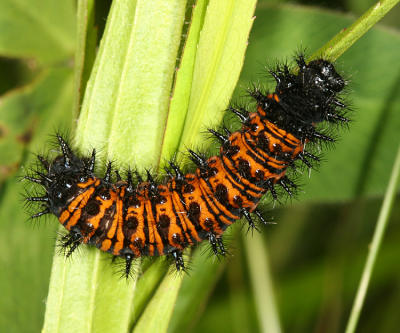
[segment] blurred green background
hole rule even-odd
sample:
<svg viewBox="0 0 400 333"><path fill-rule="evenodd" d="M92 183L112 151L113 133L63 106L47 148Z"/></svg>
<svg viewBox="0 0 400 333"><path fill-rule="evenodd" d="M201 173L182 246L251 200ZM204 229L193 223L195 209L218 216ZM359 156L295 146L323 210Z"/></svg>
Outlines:
<svg viewBox="0 0 400 333"><path fill-rule="evenodd" d="M335 148L324 153L324 159L319 170L299 175L302 191L295 199L285 200L274 208L266 201L265 210L278 223L263 228L262 236L267 248L277 305L283 330L289 332L343 332L357 288L369 245L400 139L400 7L395 7L382 21L363 37L338 60L337 65L350 82L346 97L351 103L351 124L349 130L341 129L339 142ZM24 185L17 178L32 160L32 152L44 151L49 137L56 129L67 129L73 126L73 66L76 26L74 1L29 0L1 0L0 5L0 293L0 332L38 332L42 326L57 224L53 217L38 224L29 223L21 201ZM372 1L342 1L333 3L314 1L295 2L275 1L259 1L244 66L234 99L243 101L245 88L252 82L268 85L273 84L266 76L265 66L284 60L290 60L296 51L303 49L310 55L372 5ZM189 277L185 278L170 325L170 332L256 332L260 330L248 264L248 256L256 260L266 260L265 253L247 253L244 245L252 235L246 233L247 228L236 227L229 240L232 255L220 264L206 282L193 283L201 277L202 266L197 263ZM400 245L400 196L396 201L359 323L358 332L398 332L400 325L400 274L399 269ZM96 23L100 40L110 1L96 1Z"/></svg>

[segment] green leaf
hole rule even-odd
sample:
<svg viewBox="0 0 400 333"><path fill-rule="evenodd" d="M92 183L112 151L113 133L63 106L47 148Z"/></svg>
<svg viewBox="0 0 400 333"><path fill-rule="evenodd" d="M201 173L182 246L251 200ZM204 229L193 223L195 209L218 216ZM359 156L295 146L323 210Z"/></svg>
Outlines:
<svg viewBox="0 0 400 333"><path fill-rule="evenodd" d="M70 0L59 1L47 0L35 0L33 4L31 0L1 0L0 5L0 54L7 57L36 58L40 63L45 64L63 61L72 56L75 48L75 26L74 1Z"/></svg>
<svg viewBox="0 0 400 333"><path fill-rule="evenodd" d="M137 290L141 290L135 296L133 300L132 316L131 319L133 324L136 323L141 315L160 284L167 271L168 267L168 263L162 260L156 260L156 262L152 263L148 269L144 273L140 278L137 283Z"/></svg>
<svg viewBox="0 0 400 333"><path fill-rule="evenodd" d="M277 240L270 260L276 261L283 251L287 256L286 271L282 273L282 267L272 267L281 274L276 281L277 293L279 297L284 329L297 327L296 331L310 331L321 318L316 317L316 313L326 310L326 306L333 306L336 311L336 301L341 301L340 294L328 299L329 295L321 299L321 295L339 290L343 273L339 271L337 276L332 277L322 269L308 271L309 262L304 262L304 252L309 251L311 259L321 254L317 242L330 243L321 247L331 247L332 256L323 259L322 266L326 260L326 265L335 270L337 259L334 255L339 251L339 246L328 237L326 221L335 212L335 208L328 210L324 205L314 224L310 226L310 220L314 219L318 206L313 208L299 229L299 214L297 210L286 220L275 218L280 223L275 227L268 227L266 231L275 234L281 231L282 237ZM308 55L318 49L341 29L351 24L351 19L347 16L314 8L307 8L296 6L273 6L269 5L260 7L256 13L257 19L253 27L240 84L238 86L238 98L243 98L243 90L252 82L266 83L265 74L262 64L266 63L273 67L277 59L284 60L293 56L300 41L303 47L307 46ZM364 113L365 107L376 110L376 106L367 104L374 99L384 100L387 95L396 97L398 65L392 74L389 69L395 62L397 44L392 42L399 39L396 33L378 27L373 29L359 41L338 60L337 65L351 81L351 89L347 92L349 100L353 95L362 95L361 99L367 98L364 105L358 106L357 100L351 104L354 110L351 115L354 120L350 125L350 129L339 129L345 137L355 130L360 141L369 137L357 128L357 113ZM353 150L342 159L336 153L347 140L340 138L335 148L324 154L324 158L318 173L313 171L309 180L306 174L299 175L301 186L313 199L332 200L346 196L352 197L357 178L350 183L346 173L354 167L361 167L363 163L353 165L354 158L359 163L358 141L354 143ZM206 308L206 313L199 319L194 332L217 330L220 322L232 315L223 287L226 280L219 282L220 287ZM369 119L368 126L376 126L380 136L390 135L393 142L398 142L398 132L390 128L399 128L394 106L399 98L395 97L389 109L384 112L387 116L386 121L376 124L374 119ZM376 143L370 147L379 146L379 156L384 155L389 160L394 157L395 143L383 145ZM343 219L354 206L347 206L342 209L337 221L339 229L345 228ZM262 263L266 259L262 251L252 251L250 255L254 263ZM324 171L335 158L342 161L335 165L336 170L330 175ZM376 179L388 176L383 170L375 174L374 170L369 171ZM355 248L348 246L342 250L342 255L347 257ZM332 179L333 187L337 192L332 193L326 182L327 177ZM309 190L309 181L313 182L317 176L316 189ZM354 142L349 141L342 151L346 151ZM306 271L307 282L298 272ZM309 242L308 234L314 234L314 242ZM352 232L354 228L350 226L341 232ZM385 164L370 154L375 163ZM318 224L323 225L320 230L311 230ZM297 287L288 288L288 279ZM257 288L263 288L265 283L258 283ZM359 241L358 245L362 247L368 244ZM335 283L339 285L336 289L329 287ZM263 274L255 269L253 275ZM220 332L228 330L224 324ZM393 92L384 91L393 86ZM279 215L279 209L270 214ZM286 227L287 220L294 222ZM364 86L370 87L365 94ZM376 191L383 185L381 180ZM295 202L303 200L297 196ZM296 248L291 244L298 241ZM324 301L332 303L325 306ZM217 307L222 310L216 314ZM292 300L296 300L296 304L292 305ZM348 266L353 268L353 261ZM383 67L384 73L379 74ZM371 141L376 137L372 134ZM381 63L381 57L386 61ZM388 70L384 69L387 63ZM303 325L306 321L308 326Z"/></svg>
<svg viewBox="0 0 400 333"><path fill-rule="evenodd" d="M97 45L96 46L97 38L97 28L94 26L95 22L95 7L94 0L78 0L77 19L77 42L75 54L75 78L74 111L75 116L74 119L78 117L83 97L84 91L92 69L96 53Z"/></svg>
<svg viewBox="0 0 400 333"><path fill-rule="evenodd" d="M198 45L193 73L193 81L191 87L191 93L181 141L178 151L184 151L188 144L193 147L201 146L204 141L204 134L198 135L204 131L206 126L212 126L220 123L237 82L244 59L244 54L247 46L248 34L252 26L254 19L253 13L255 8L256 1L234 0L236 1L211 1L208 5L201 35Z"/></svg>
<svg viewBox="0 0 400 333"><path fill-rule="evenodd" d="M185 2L180 0L161 1L124 1L113 2L102 41L86 90L76 136L76 144L83 152L93 147L100 148L100 156L116 160L125 165L134 165L134 160L144 166L158 161L161 141L185 12ZM107 255L94 248L84 247L82 256L70 262L55 254L45 318L44 332L51 332L55 330L68 332L73 331L85 332L98 331L120 332L127 331L130 326L137 279L140 275L140 269L136 269L135 278L127 283L118 277L110 266ZM154 288L156 276L141 288ZM144 274L163 274L149 271ZM77 320L71 321L71 317Z"/></svg>
<svg viewBox="0 0 400 333"><path fill-rule="evenodd" d="M253 294L255 299L259 322L263 332L274 332L278 333L283 331L280 325L279 317L277 310L274 292L274 288L271 274L267 249L263 241L262 237L259 233L255 233L252 235L247 235L244 240L247 250L247 260L249 267L249 273L253 290Z"/></svg>
<svg viewBox="0 0 400 333"><path fill-rule="evenodd" d="M87 88L77 129L76 144L83 151L87 151L94 147L100 148L100 156L115 160L125 166L155 166L159 159L166 115L185 11L185 1L159 1L155 2L137 1L121 1L113 4L100 48Z"/></svg>
<svg viewBox="0 0 400 333"><path fill-rule="evenodd" d="M45 305L43 301L47 296L51 254L54 250L54 237L56 226L53 219L51 224L41 223L40 228L32 221L27 222L28 217L27 212L23 209L22 196L25 190L32 193L34 189L32 185L20 181L15 177L9 177L2 188L0 196L0 245L0 264L3 268L0 278L0 286L8 286L2 290L3 296L0 300L0 327L5 329L9 332L39 332L42 324ZM73 76L70 69L55 69L44 72L40 78L30 86L10 93L1 98L0 109L0 115L10 130L4 139L8 148L14 150L14 159L18 166L23 165L29 166L36 159L32 152L42 152L43 142L49 141L49 135L54 133L54 128L59 128L71 119ZM27 170L25 166L19 168L18 176L26 174ZM22 135L27 139L22 144L19 139ZM18 120L13 117L18 115Z"/></svg>
<svg viewBox="0 0 400 333"><path fill-rule="evenodd" d="M206 305L211 294L225 266L225 262L223 261L214 260L205 254L204 246L201 246L195 250L190 265L190 275L185 276L177 300L176 304L170 324L168 328L168 332L186 332L192 329L196 319L197 319Z"/></svg>
<svg viewBox="0 0 400 333"><path fill-rule="evenodd" d="M33 136L37 137L39 129L35 128L44 120L42 114L52 111L46 109L51 105L57 103L58 99L54 99L53 93L59 93L63 85L57 84L52 87L49 82L54 85L55 77L60 76L61 84L65 84L66 78L71 71L67 69L61 70L46 70L28 85L21 88L10 91L6 94L0 97L0 180L3 181L14 174L18 169L26 156L26 149ZM39 137L43 139L43 135L39 134ZM46 111L40 112L43 107Z"/></svg>
<svg viewBox="0 0 400 333"><path fill-rule="evenodd" d="M369 30L372 27L388 13L400 0L383 0L376 3L355 22L349 27L343 30L339 33L319 50L315 53L313 59L321 56L322 55L326 58L332 61L336 60L341 55Z"/></svg>
<svg viewBox="0 0 400 333"><path fill-rule="evenodd" d="M192 20L182 59L181 66L177 73L173 96L170 105L167 126L164 139L163 156L169 160L176 151L184 152L187 146L195 147L203 146L205 126L214 126L220 123L239 76L244 59L244 55L247 45L248 34L252 26L254 19L253 13L257 1L213 1L209 2L201 0L197 2L193 12ZM181 137L175 133L182 133Z"/></svg>
<svg viewBox="0 0 400 333"><path fill-rule="evenodd" d="M355 332L359 319L360 315L365 299L368 287L378 254L381 247L384 235L393 206L400 178L400 145L399 145L388 185L377 222L368 255L358 289L346 328L346 333L351 333Z"/></svg>
<svg viewBox="0 0 400 333"><path fill-rule="evenodd" d="M176 72L176 76L173 90L173 94L171 99L164 138L162 156L168 160L174 155L178 148L181 136L176 133L182 134L190 100L193 77L197 50L207 8L208 1L204 0L199 0L194 6L187 39L185 42L184 49L180 65Z"/></svg>
<svg viewBox="0 0 400 333"><path fill-rule="evenodd" d="M133 328L132 332L143 333L150 332L166 332L168 327L169 322L175 303L176 298L183 278L183 272L178 277L171 274L166 276L158 288L157 291L147 306L145 311Z"/></svg>

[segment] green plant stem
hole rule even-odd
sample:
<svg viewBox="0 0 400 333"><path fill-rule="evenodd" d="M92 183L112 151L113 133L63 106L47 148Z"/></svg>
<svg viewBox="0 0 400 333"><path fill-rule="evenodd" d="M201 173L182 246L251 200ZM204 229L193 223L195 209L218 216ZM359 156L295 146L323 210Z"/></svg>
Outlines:
<svg viewBox="0 0 400 333"><path fill-rule="evenodd" d="M261 331L264 332L278 333L282 331L280 325L277 307L275 301L272 277L269 267L268 253L262 237L260 233L255 232L254 234L248 234L244 236L245 245L247 249L247 256L253 291L256 304Z"/></svg>
<svg viewBox="0 0 400 333"><path fill-rule="evenodd" d="M73 121L78 117L84 91L95 57L96 49L96 30L94 27L94 13L95 11L94 0L79 0L77 3L77 35L75 57L75 78L74 76L75 86L74 103L73 110L74 114Z"/></svg>
<svg viewBox="0 0 400 333"><path fill-rule="evenodd" d="M349 27L345 28L314 54L313 53L312 60L322 56L332 61L338 58L360 38L382 18L397 4L400 0L383 0L378 2L367 11Z"/></svg>
<svg viewBox="0 0 400 333"><path fill-rule="evenodd" d="M176 300L184 275L182 274L175 276L171 274L165 277L162 281L156 292L147 305L146 309L138 321L132 329L132 333L139 332L137 333L167 332L168 327L175 304Z"/></svg>
<svg viewBox="0 0 400 333"><path fill-rule="evenodd" d="M400 145L392 171L388 186L377 222L369 252L357 293L347 325L345 333L353 333L355 331L365 298L369 283L377 256L390 215L391 208L393 204L400 175Z"/></svg>

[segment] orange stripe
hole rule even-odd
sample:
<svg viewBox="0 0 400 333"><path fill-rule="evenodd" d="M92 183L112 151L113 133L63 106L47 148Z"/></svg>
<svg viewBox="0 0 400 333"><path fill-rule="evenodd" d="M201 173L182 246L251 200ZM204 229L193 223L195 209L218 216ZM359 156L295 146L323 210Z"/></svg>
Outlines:
<svg viewBox="0 0 400 333"><path fill-rule="evenodd" d="M85 241L87 238L87 241L91 238L99 227L101 219L103 218L107 209L112 206L113 202L113 200L104 200L100 197L98 196L94 199L99 202L100 202L99 213L94 216L88 219L88 223L92 224L93 228L91 232L85 237Z"/></svg>
<svg viewBox="0 0 400 333"><path fill-rule="evenodd" d="M112 243L110 239L105 239L101 244L100 250L101 248L101 250L106 252L107 251L110 249Z"/></svg>
<svg viewBox="0 0 400 333"><path fill-rule="evenodd" d="M87 203L91 196L95 190L93 187L80 194L69 206L68 210L72 213L71 208L72 205L74 208L74 211L72 216L65 227L68 230L77 223L81 215L81 210ZM76 199L81 199L80 203L78 208L76 207L78 204L78 200ZM73 206L74 202L75 206Z"/></svg>
<svg viewBox="0 0 400 333"><path fill-rule="evenodd" d="M128 207L126 216L125 217L125 221L127 221L130 217L134 217L137 219L138 223L135 233L133 233L129 241L130 241L131 245L131 249L138 255L136 256L140 256L140 249L134 245L133 246L133 242L137 239L140 239L143 245L144 244L148 241L144 232L144 197L140 194L137 195L137 200L139 201L140 205L139 207L131 207L133 206Z"/></svg>
<svg viewBox="0 0 400 333"><path fill-rule="evenodd" d="M110 227L108 230L107 235L108 238L111 239L114 237L117 226L116 220L115 218L117 214L114 211L114 218ZM110 199L104 202L108 202L112 204L110 206L115 203L116 205L117 197L117 193L111 190L109 191L110 197Z"/></svg>
<svg viewBox="0 0 400 333"><path fill-rule="evenodd" d="M154 244L156 244L157 248L159 254L162 255L163 253L164 245L163 247L162 239L157 231L156 225L156 221L152 211L152 208L150 200L151 199L146 196L145 204L147 215L147 222L149 233L150 252L153 257L154 253Z"/></svg>
<svg viewBox="0 0 400 333"><path fill-rule="evenodd" d="M125 192L123 186L120 190L119 196L117 197L116 208L117 206L116 217L118 226L117 229L117 241L114 245L114 255L119 255L120 250L123 248L124 236L122 228L123 224L123 201L124 193Z"/></svg>
<svg viewBox="0 0 400 333"><path fill-rule="evenodd" d="M90 178L84 183L77 183L77 186L81 188L86 188L90 186L91 185L96 182L95 186L97 186L100 182L100 180L96 178Z"/></svg>
<svg viewBox="0 0 400 333"><path fill-rule="evenodd" d="M195 227L187 216L187 213L185 209L182 204L181 200L178 193L174 191L172 193L172 198L173 204L178 215L178 217L182 225L185 224L188 229L189 229L191 236L200 242L201 238L199 237Z"/></svg>
<svg viewBox="0 0 400 333"><path fill-rule="evenodd" d="M59 220L63 225L65 221L69 218L70 214L68 211L69 210L64 210L61 215L60 214Z"/></svg>

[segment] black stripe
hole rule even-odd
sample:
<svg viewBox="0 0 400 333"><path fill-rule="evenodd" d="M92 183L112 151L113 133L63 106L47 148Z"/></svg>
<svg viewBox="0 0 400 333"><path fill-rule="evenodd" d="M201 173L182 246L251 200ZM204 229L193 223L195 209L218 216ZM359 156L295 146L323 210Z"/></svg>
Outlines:
<svg viewBox="0 0 400 333"><path fill-rule="evenodd" d="M212 199L216 196L209 197L204 191L202 188L200 183L199 182L200 190L202 193L201 198L205 203L208 209L215 219L219 226L222 230L224 230L230 225L227 225L223 222L221 221L220 216L224 216L227 220L229 220L233 222L236 221L236 220L229 217L219 210L217 205L216 205L214 200L212 200L218 212L215 212L210 205L207 199L205 198ZM208 182L206 180L207 186L210 186ZM211 190L213 192L212 187Z"/></svg>
<svg viewBox="0 0 400 333"><path fill-rule="evenodd" d="M155 200L151 200L150 198L146 199L150 201L151 211L153 215L155 226L154 230L153 228L154 238L154 255L156 255L156 251L159 255L162 255L164 253L159 253L158 251L157 244L157 240L156 235L157 233L160 237L163 244L163 246L164 250L167 244L168 246L168 237L165 239L166 238L158 232L158 226L157 213L156 204ZM160 195L162 194L157 194Z"/></svg>
<svg viewBox="0 0 400 333"><path fill-rule="evenodd" d="M110 222L110 216L111 216L111 220L112 220L115 213L111 215L110 214L111 214L114 208L114 204L112 205L106 209L102 218L100 219L98 227L92 237L90 238L89 243L94 245L99 248L101 247L103 241L108 238L107 234L110 228L110 224L106 229L106 225L109 220Z"/></svg>
<svg viewBox="0 0 400 333"><path fill-rule="evenodd" d="M68 218L63 224L64 227L67 227L66 226L75 213L77 213L79 209L81 210L81 216L77 221L75 225L76 226L81 223L82 213L83 213L85 208L89 202L91 200L95 200L95 196L97 195L96 188L95 189L91 195L90 196L86 203L86 205L81 208L80 209L79 206L81 203L83 199L83 198L77 203L76 207L72 213L70 212L69 211L69 204L66 209L69 213L70 214ZM82 190L84 191L79 192L78 195L74 196L71 202L73 201L79 196L83 194L93 187L94 187L93 183L92 185L84 189ZM61 214L66 210L63 210L60 215L61 217ZM80 227L79 227L80 229L82 228Z"/></svg>
<svg viewBox="0 0 400 333"><path fill-rule="evenodd" d="M170 198L172 206L172 210L175 216L176 222L181 231L184 238L182 241L184 242L185 246L189 244L189 243L186 238L190 238L191 241L195 243L196 241L191 237L191 233L189 234L186 232L182 226L182 224L179 216L176 210L174 203L172 194L170 194Z"/></svg>
<svg viewBox="0 0 400 333"><path fill-rule="evenodd" d="M244 140L249 147L254 151L256 152L260 151L264 153L269 157L267 158L272 158L280 162L285 162L285 165L288 161L289 160L283 157L279 154L274 153L274 155L271 155L269 149L267 150L265 150L257 146L256 140L249 141L246 137L245 134L243 134L244 138ZM265 159L264 158L261 154L257 153L258 157L259 155L261 159ZM266 138L267 140L269 139L267 138Z"/></svg>
<svg viewBox="0 0 400 333"><path fill-rule="evenodd" d="M149 230L147 216L147 212L145 202L147 199L143 196L141 196L145 199L142 201L143 207L143 220L144 226L143 231L145 235L144 245L143 252L144 255L149 255L150 253L150 248L149 250L150 245L149 234Z"/></svg>
<svg viewBox="0 0 400 333"><path fill-rule="evenodd" d="M184 210L185 210L186 216L189 221L192 222L189 217L188 212L189 207L186 206L185 198L183 196L182 191L185 185L187 185L187 182L178 186L177 181L178 181L175 177L175 184L177 188L178 189L173 189L171 185L172 180L168 182L167 186L170 191L171 200L174 214L175 214L178 225L181 229L183 234L188 235L192 241L194 243L198 242L197 241L192 234L190 230L189 229L190 234L186 233L182 227L182 223L180 219L180 215L181 215L183 219L184 219L183 215L185 214L178 214L174 203L173 196L173 192L177 193ZM192 223L196 230L197 232L199 227L201 231L202 230L199 224L200 223Z"/></svg>
<svg viewBox="0 0 400 333"><path fill-rule="evenodd" d="M264 188L262 186L258 186L257 183L258 179L254 178L253 177L249 179L244 177L241 177L249 181L250 184L245 184L237 177L235 173L233 173L229 167L225 162L225 158L221 158L224 169L229 175L232 179L232 181L228 179L233 186L233 181L238 184L240 184L244 187L243 191L245 192L245 197L246 196L249 190L256 193L260 193L262 191L258 189L260 188ZM223 156L231 163L231 167L238 173L240 173L234 164L234 160L228 156ZM251 200L250 197L249 200Z"/></svg>
<svg viewBox="0 0 400 333"><path fill-rule="evenodd" d="M271 163L275 163L272 161L268 161L264 162L259 158L258 158L256 154L252 153L254 152L250 150L246 150L246 155L247 155L255 161L260 164L269 171L274 174L279 175L287 169L287 165L285 168L285 165L282 169L278 169L273 167L268 164Z"/></svg>
<svg viewBox="0 0 400 333"><path fill-rule="evenodd" d="M226 164L223 158L221 158L222 164L226 173L232 178L232 182L230 179L227 179L231 184L234 188L238 189L241 195L249 200L254 203L257 203L260 199L261 198L254 197L249 194L247 190L248 189L249 189L253 192L257 193L261 193L261 191L252 189L251 187L247 185L242 183L238 177L234 174ZM238 171L234 164L232 159L226 157L231 163L232 167L238 172ZM239 187L235 184L240 184L243 186L243 190ZM250 183L251 181L252 180L246 178L247 181L248 179Z"/></svg>
<svg viewBox="0 0 400 333"><path fill-rule="evenodd" d="M277 139L282 142L288 147L294 149L299 145L294 145L286 141L286 139L284 137L276 135L268 126L264 126L265 130L265 132L269 133L271 136Z"/></svg>
<svg viewBox="0 0 400 333"><path fill-rule="evenodd" d="M114 245L118 242L118 229L119 231L118 219L116 222L116 227L114 235L112 239L111 238L112 244L110 248L110 252L114 249ZM121 217L122 219L122 223L124 223L124 215L123 217L124 204L123 197L120 196L121 192L119 191L117 192L119 200L122 200L122 213ZM115 200L114 204L115 208L114 215L112 220L114 220L115 215L117 215L118 207ZM121 227L121 231L124 238L123 242L123 246L120 251L123 250L124 246L125 236L123 231L123 227Z"/></svg>

